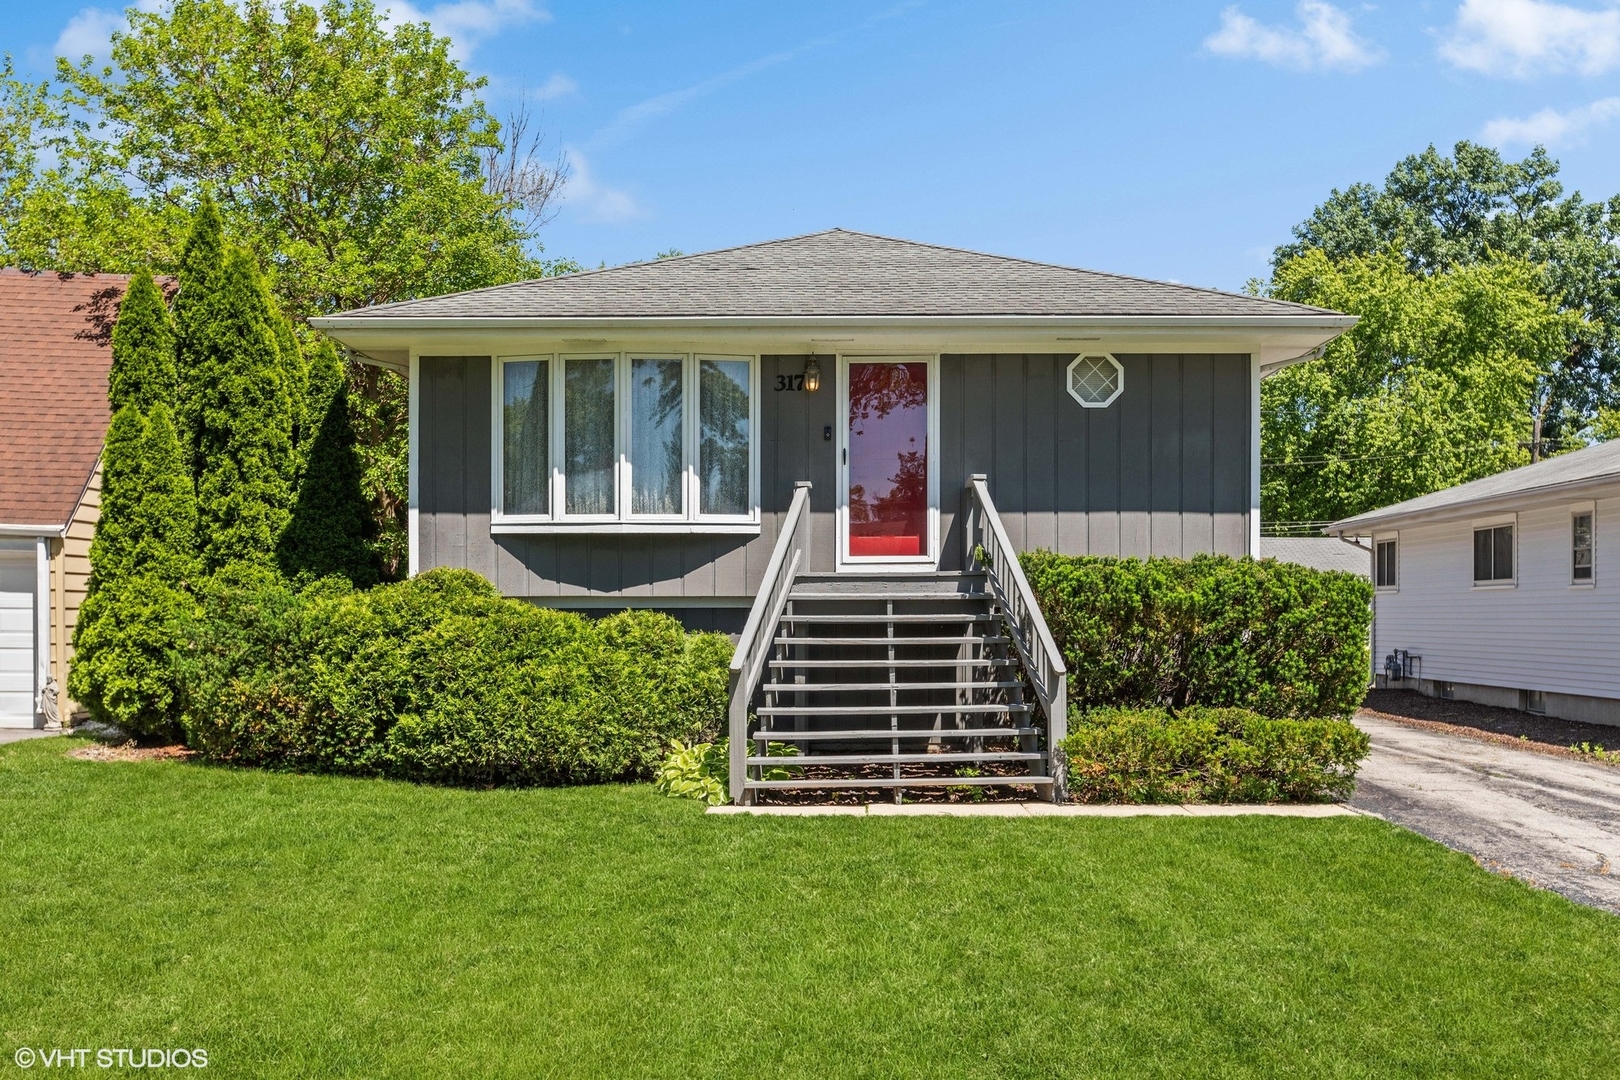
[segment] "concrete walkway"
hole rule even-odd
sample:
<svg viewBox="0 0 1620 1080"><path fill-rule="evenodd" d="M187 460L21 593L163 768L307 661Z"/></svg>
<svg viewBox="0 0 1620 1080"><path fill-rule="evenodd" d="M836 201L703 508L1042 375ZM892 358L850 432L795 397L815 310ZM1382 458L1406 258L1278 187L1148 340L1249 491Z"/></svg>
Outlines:
<svg viewBox="0 0 1620 1080"><path fill-rule="evenodd" d="M778 816L873 816L1030 817L1121 817L1138 816L1219 817L1253 815L1319 818L1356 815L1358 811L1336 804L1275 805L1057 805L1044 802L994 802L990 803L938 803L835 805L712 806L706 811L711 814Z"/></svg>
<svg viewBox="0 0 1620 1080"><path fill-rule="evenodd" d="M1352 806L1385 818L1475 857L1483 865L1560 893L1578 902L1620 913L1620 769L1406 726L1362 715L1355 722L1372 737L1372 753L1360 772Z"/></svg>
<svg viewBox="0 0 1620 1080"><path fill-rule="evenodd" d="M60 730L52 730L17 728L0 728L0 744L10 743L35 738L51 737L63 734Z"/></svg>

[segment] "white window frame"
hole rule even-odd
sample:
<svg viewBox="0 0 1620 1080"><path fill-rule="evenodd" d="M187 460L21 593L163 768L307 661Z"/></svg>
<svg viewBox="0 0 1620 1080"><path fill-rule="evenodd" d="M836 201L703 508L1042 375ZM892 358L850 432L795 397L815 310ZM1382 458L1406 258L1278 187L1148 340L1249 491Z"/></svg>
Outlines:
<svg viewBox="0 0 1620 1080"><path fill-rule="evenodd" d="M612 351L511 353L491 356L491 533L739 533L753 535L760 533L760 355L654 349ZM680 360L683 369L683 464L681 489L684 509L680 515L631 514L630 408L631 361L637 359ZM565 368L568 360L614 360L615 416L614 454L615 512L607 515L583 515L566 513L564 417ZM700 514L700 369L703 360L746 361L749 365L749 510L741 515ZM548 441L550 461L547 514L507 514L504 509L504 364L525 361L547 361L549 396Z"/></svg>
<svg viewBox="0 0 1620 1080"><path fill-rule="evenodd" d="M1468 553L1468 562L1472 587L1481 590L1517 588L1518 580L1518 568L1521 556L1521 532L1518 528L1517 513L1475 519L1470 523ZM1474 533L1484 529L1492 529L1509 525L1512 529L1513 543L1511 577L1486 581L1473 580Z"/></svg>
<svg viewBox="0 0 1620 1080"><path fill-rule="evenodd" d="M1380 593L1395 593L1399 591L1400 577L1400 546L1398 533L1373 535L1373 570L1375 590ZM1395 563L1394 584L1386 585L1377 583L1378 567L1378 549L1380 545L1385 543L1394 544Z"/></svg>
<svg viewBox="0 0 1620 1080"><path fill-rule="evenodd" d="M1569 509L1570 524L1569 529L1569 536L1571 544L1569 559L1570 587L1578 589L1588 589L1596 586L1597 519L1594 501L1572 504ZM1590 516L1591 520L1590 534L1591 552L1591 577L1584 579L1577 579L1574 575L1573 555L1574 549L1574 536L1573 531L1575 518L1582 515Z"/></svg>
<svg viewBox="0 0 1620 1080"><path fill-rule="evenodd" d="M1095 351L1078 353L1065 368L1064 375L1065 387L1071 397L1084 408L1104 409L1112 405L1123 394L1125 379L1125 372L1123 366L1112 353ZM1083 359L1102 358L1115 368L1117 375L1115 391L1103 401L1087 401L1076 392L1073 386L1073 372Z"/></svg>
<svg viewBox="0 0 1620 1080"><path fill-rule="evenodd" d="M846 573L875 568L897 571L926 572L937 569L940 549L940 487L939 464L940 422L940 354L908 352L891 354L837 354L836 359L836 417L835 421L838 487L836 514L836 548L835 570ZM869 362L906 363L926 362L927 366L928 414L927 418L928 532L926 553L918 556L850 556L849 551L849 364Z"/></svg>

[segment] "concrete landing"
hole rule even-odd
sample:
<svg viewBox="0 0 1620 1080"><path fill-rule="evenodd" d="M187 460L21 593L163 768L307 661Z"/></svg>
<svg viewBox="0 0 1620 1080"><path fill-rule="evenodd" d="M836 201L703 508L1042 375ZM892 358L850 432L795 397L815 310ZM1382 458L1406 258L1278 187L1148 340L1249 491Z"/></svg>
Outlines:
<svg viewBox="0 0 1620 1080"><path fill-rule="evenodd" d="M1001 802L974 804L939 803L840 805L714 806L707 808L709 814L773 816L874 816L1021 817L1121 817L1144 816L1214 817L1250 815L1319 818L1360 815L1357 810L1340 804L1212 805L1086 805L1078 804L1058 805L1042 802Z"/></svg>

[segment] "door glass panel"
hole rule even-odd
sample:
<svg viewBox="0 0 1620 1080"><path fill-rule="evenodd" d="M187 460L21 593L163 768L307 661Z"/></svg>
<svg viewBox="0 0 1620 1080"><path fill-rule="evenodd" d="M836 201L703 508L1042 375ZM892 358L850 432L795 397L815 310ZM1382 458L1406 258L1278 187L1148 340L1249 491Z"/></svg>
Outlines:
<svg viewBox="0 0 1620 1080"><path fill-rule="evenodd" d="M678 515L683 511L682 489L683 453L682 421L683 413L682 373L683 363L680 359L638 359L631 359L630 407L631 512L635 514Z"/></svg>
<svg viewBox="0 0 1620 1080"><path fill-rule="evenodd" d="M565 362L564 437L565 513L608 515L615 513L614 452L614 359L571 359Z"/></svg>
<svg viewBox="0 0 1620 1080"><path fill-rule="evenodd" d="M700 365L700 448L699 452L700 514L744 515L749 513L750 413L749 360L703 359Z"/></svg>
<svg viewBox="0 0 1620 1080"><path fill-rule="evenodd" d="M549 426L548 363L544 361L516 361L503 363L504 391L503 510L509 514L549 514Z"/></svg>
<svg viewBox="0 0 1620 1080"><path fill-rule="evenodd" d="M855 362L849 363L848 469L849 557L894 557L927 555L928 531L927 416L927 363Z"/></svg>

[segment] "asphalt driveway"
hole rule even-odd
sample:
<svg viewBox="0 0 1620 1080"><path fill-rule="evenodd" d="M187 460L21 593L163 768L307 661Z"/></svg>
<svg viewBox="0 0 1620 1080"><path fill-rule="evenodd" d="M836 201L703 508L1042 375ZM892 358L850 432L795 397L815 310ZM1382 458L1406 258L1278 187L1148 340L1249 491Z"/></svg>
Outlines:
<svg viewBox="0 0 1620 1080"><path fill-rule="evenodd" d="M1485 866L1558 892L1578 902L1620 913L1620 769L1407 726L1363 714L1355 722L1372 737L1372 750L1359 775L1352 806L1378 815L1473 856Z"/></svg>

